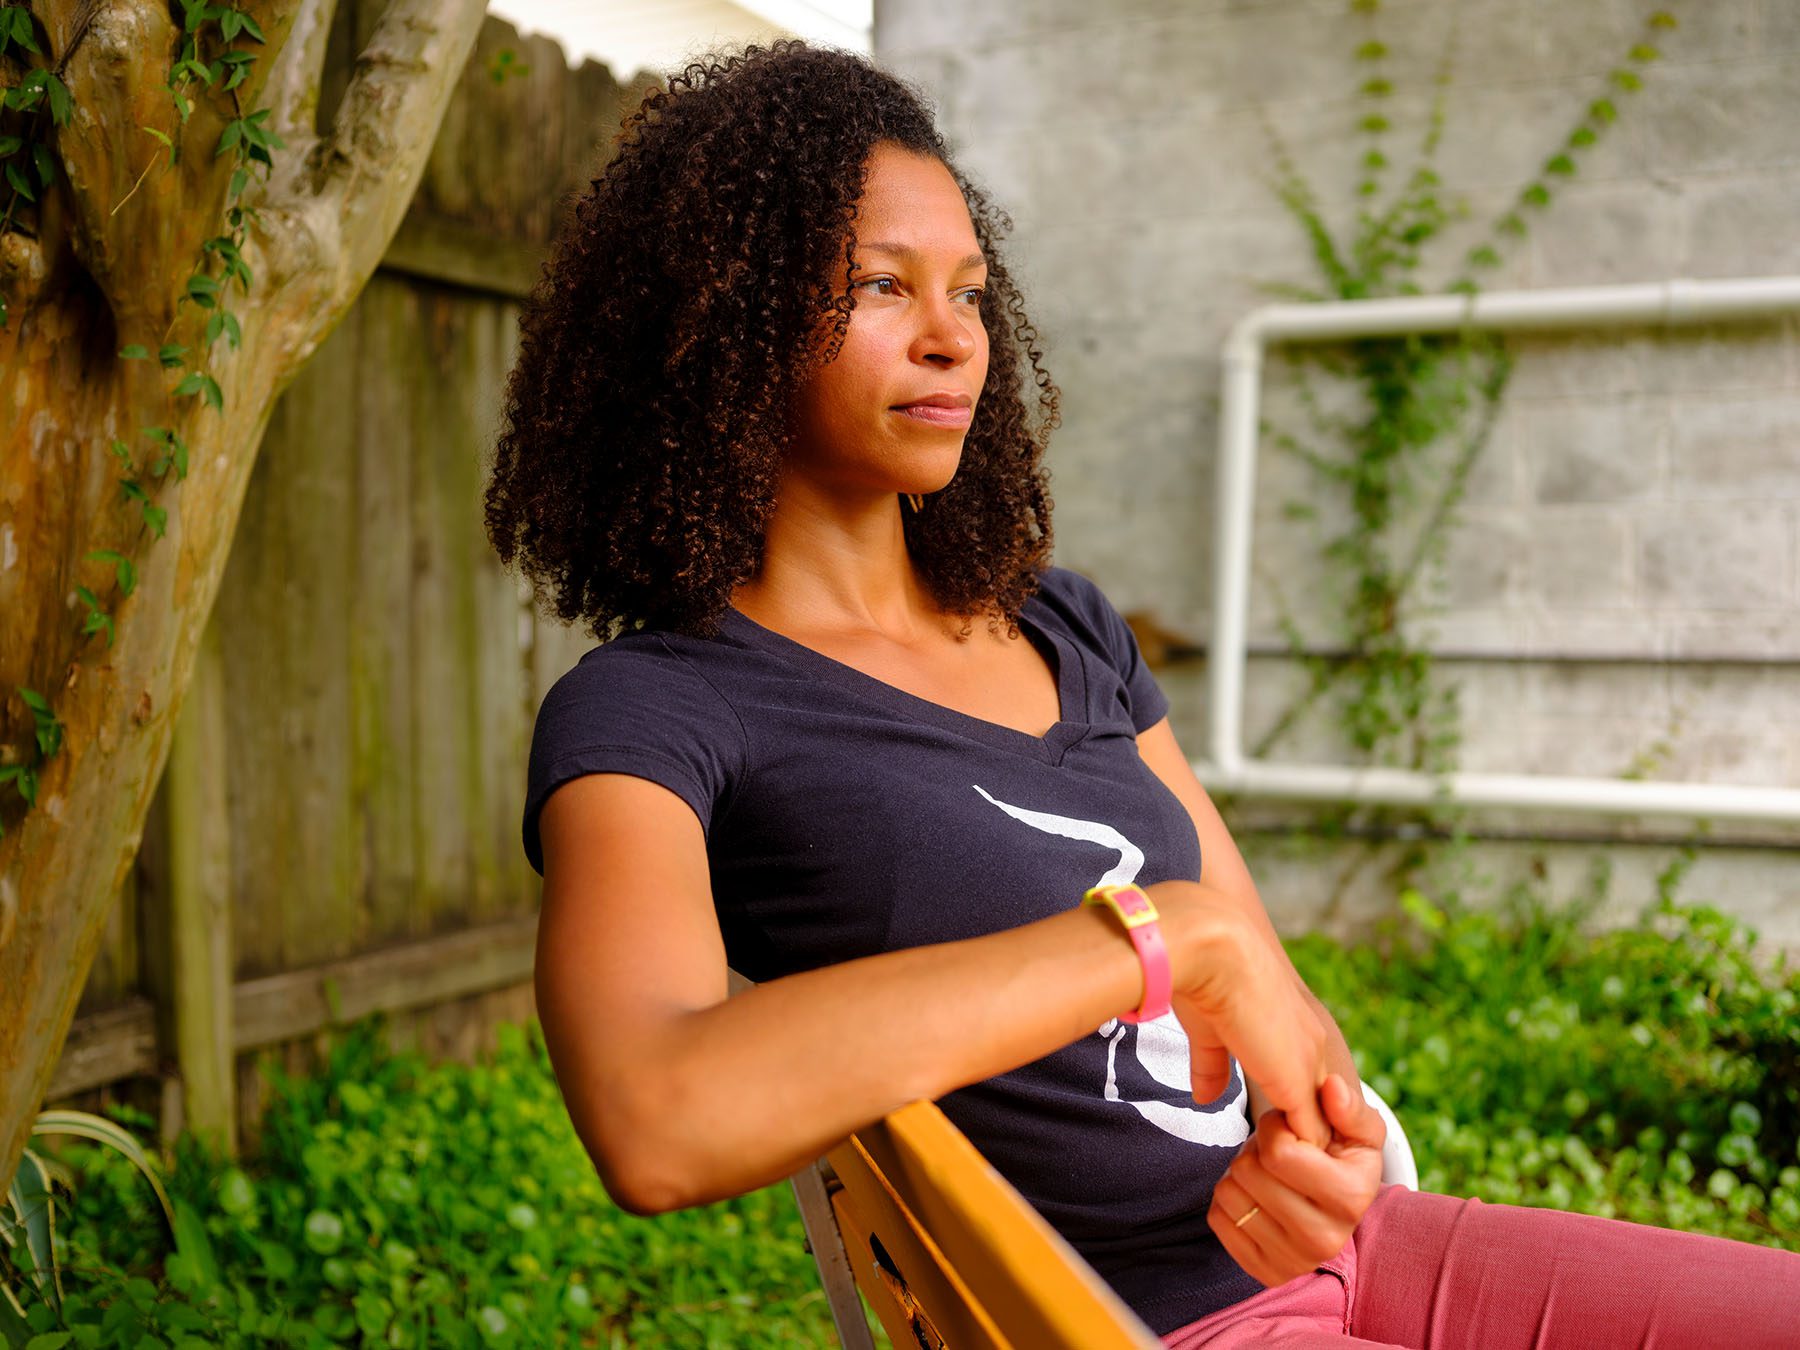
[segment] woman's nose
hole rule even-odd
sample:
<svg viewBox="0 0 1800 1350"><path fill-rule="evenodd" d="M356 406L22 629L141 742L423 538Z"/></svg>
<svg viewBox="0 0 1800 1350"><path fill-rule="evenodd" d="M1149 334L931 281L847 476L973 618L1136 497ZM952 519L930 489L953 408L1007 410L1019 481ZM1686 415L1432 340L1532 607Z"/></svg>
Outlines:
<svg viewBox="0 0 1800 1350"><path fill-rule="evenodd" d="M927 305L920 334L915 341L915 358L959 365L966 361L976 352L977 338L972 330L979 317L972 324L969 316L957 313L957 303L967 308L966 302L954 302L946 297Z"/></svg>

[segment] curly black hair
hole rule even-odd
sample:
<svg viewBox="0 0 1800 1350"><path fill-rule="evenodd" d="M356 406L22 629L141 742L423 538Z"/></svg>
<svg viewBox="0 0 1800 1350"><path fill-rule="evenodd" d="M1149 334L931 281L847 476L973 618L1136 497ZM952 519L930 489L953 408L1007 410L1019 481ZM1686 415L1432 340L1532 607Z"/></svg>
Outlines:
<svg viewBox="0 0 1800 1350"><path fill-rule="evenodd" d="M503 563L518 565L559 620L584 620L599 641L641 627L713 636L735 585L756 576L775 500L794 391L841 347L852 307L853 220L873 147L886 142L941 161L962 190L989 272L980 310L990 343L990 365L954 480L904 517L905 540L926 587L944 612L965 617L986 612L1016 635L1019 612L1049 558L1052 522L1043 444L1059 421L1058 392L1043 366L1036 333L996 244L1013 222L953 165L924 95L859 55L785 39L695 61L651 91L621 125L613 155L571 210L520 321L520 350L506 387L504 420L485 497L486 530ZM1037 388L1035 419L1023 399L1027 369Z"/></svg>

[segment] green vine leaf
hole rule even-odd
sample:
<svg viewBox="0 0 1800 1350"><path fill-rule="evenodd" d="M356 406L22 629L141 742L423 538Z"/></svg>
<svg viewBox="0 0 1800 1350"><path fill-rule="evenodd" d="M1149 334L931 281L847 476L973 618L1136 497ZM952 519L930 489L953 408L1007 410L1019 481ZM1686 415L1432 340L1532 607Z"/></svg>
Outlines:
<svg viewBox="0 0 1800 1350"><path fill-rule="evenodd" d="M140 505L142 518L156 539L162 538L165 531L167 513L165 509L154 504L141 484L136 479L120 478L123 499L130 501L136 500Z"/></svg>
<svg viewBox="0 0 1800 1350"><path fill-rule="evenodd" d="M163 345L159 352L159 358L163 368L175 368L184 364L183 358L187 350L186 346L171 343Z"/></svg>
<svg viewBox="0 0 1800 1350"><path fill-rule="evenodd" d="M0 783L11 782L28 806L35 805L38 785L38 774L31 765L8 765L0 768Z"/></svg>
<svg viewBox="0 0 1800 1350"><path fill-rule="evenodd" d="M204 402L222 411L222 391L214 378L202 371L192 371L178 383L173 392L177 397L200 395Z"/></svg>
<svg viewBox="0 0 1800 1350"><path fill-rule="evenodd" d="M119 358L130 360L137 360L148 359L150 354L147 348L141 344L130 344L118 351Z"/></svg>
<svg viewBox="0 0 1800 1350"><path fill-rule="evenodd" d="M1576 174L1576 166L1574 160L1566 154L1559 153L1548 160L1544 167L1544 173L1561 176L1570 176Z"/></svg>
<svg viewBox="0 0 1800 1350"><path fill-rule="evenodd" d="M143 428L144 433L160 447L152 463L152 476L159 478L164 476L172 463L176 469L178 480L187 477L188 448L182 438L171 430L160 426Z"/></svg>
<svg viewBox="0 0 1800 1350"><path fill-rule="evenodd" d="M67 126L72 119L73 105L72 95L64 83L51 71L46 70L32 74L42 76L41 84L48 94L54 126L58 127Z"/></svg>
<svg viewBox="0 0 1800 1350"><path fill-rule="evenodd" d="M84 636L101 631L105 632L109 649L113 645L115 635L113 619L104 609L92 591L86 587L78 585L75 589L76 594L88 607L89 611L80 631Z"/></svg>
<svg viewBox="0 0 1800 1350"><path fill-rule="evenodd" d="M231 347L235 350L241 345L241 331L236 315L220 307L209 316L205 332L205 341L209 347L222 335L226 336Z"/></svg>
<svg viewBox="0 0 1800 1350"><path fill-rule="evenodd" d="M27 178L20 170L15 162L9 160L5 166L5 177L18 195L29 202L36 202L37 198Z"/></svg>
<svg viewBox="0 0 1800 1350"><path fill-rule="evenodd" d="M176 144L171 137L159 129L143 124L138 124L138 129L143 131L155 138L169 150L170 154L169 163L171 167L177 162L178 157Z"/></svg>
<svg viewBox="0 0 1800 1350"><path fill-rule="evenodd" d="M9 42L20 47L34 55L42 56L41 51L36 42L29 10L21 6L10 6L0 11L0 53L4 53Z"/></svg>
<svg viewBox="0 0 1800 1350"><path fill-rule="evenodd" d="M113 550L94 550L85 555L86 559L113 563L122 597L129 597L134 591L136 584L136 567L131 559Z"/></svg>

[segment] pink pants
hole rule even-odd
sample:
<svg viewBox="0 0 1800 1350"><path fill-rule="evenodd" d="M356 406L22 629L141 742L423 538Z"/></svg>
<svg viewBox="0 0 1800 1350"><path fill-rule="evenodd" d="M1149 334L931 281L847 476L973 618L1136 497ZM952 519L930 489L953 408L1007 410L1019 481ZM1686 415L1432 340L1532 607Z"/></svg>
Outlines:
<svg viewBox="0 0 1800 1350"><path fill-rule="evenodd" d="M1581 1215L1459 1199L1391 1186L1382 1188L1341 1255L1319 1269L1171 1332L1162 1341L1175 1350L1231 1350L1254 1345L1292 1350L1347 1350L1362 1345L1507 1350L1517 1347L1666 1350L1716 1346L1740 1350L1800 1347L1800 1254L1712 1237Z"/></svg>

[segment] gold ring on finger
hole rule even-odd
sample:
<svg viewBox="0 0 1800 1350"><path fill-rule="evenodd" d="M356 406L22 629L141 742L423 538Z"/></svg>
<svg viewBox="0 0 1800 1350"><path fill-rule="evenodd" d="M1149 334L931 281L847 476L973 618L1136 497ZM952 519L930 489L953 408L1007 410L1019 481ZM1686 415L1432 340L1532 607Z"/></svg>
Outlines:
<svg viewBox="0 0 1800 1350"><path fill-rule="evenodd" d="M1246 1211L1243 1215L1233 1222L1236 1227L1241 1228L1260 1213L1260 1204L1253 1204L1250 1209Z"/></svg>

